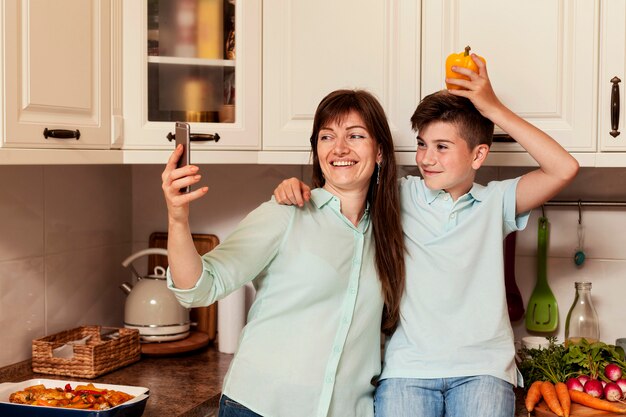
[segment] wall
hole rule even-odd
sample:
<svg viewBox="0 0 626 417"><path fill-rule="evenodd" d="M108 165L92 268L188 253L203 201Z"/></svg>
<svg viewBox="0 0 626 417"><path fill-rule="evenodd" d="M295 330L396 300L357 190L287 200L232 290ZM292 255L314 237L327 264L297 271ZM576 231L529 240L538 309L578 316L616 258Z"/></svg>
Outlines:
<svg viewBox="0 0 626 417"><path fill-rule="evenodd" d="M130 253L131 233L131 167L106 166L0 166L0 328L3 334L0 344L0 366L31 358L31 340L85 324L119 325L122 321L123 293L116 287L128 277L120 263Z"/></svg>
<svg viewBox="0 0 626 417"><path fill-rule="evenodd" d="M593 300L601 320L601 339L614 344L616 337L626 337L626 331L619 321L612 319L617 311L619 317L626 312L626 208L598 208L582 207L582 223L585 237L584 250L588 258L581 268L575 266L573 256L578 245L578 209L574 207L546 207L545 213L550 223L548 274L549 284L558 300L560 323L554 335L563 341L565 317L574 298L574 281L591 281ZM268 198L275 187L282 179L294 175L309 181L310 170L296 167L248 166L203 166L204 182L211 188L205 200L192 207L191 222L193 232L216 233L222 240L246 213ZM136 166L133 170L133 234L140 249L146 246L150 232L166 227L166 212L161 201L160 176L161 167ZM626 201L626 169L597 169L582 169L574 182L554 200L595 200ZM536 280L537 218L542 210L537 209L532 212L528 227L517 235L516 280L526 306ZM496 179L504 179L523 174L527 169L484 167L479 173L477 181L483 183ZM529 334L522 320L512 324L517 339ZM418 175L415 167L403 167L400 175Z"/></svg>
<svg viewBox="0 0 626 417"><path fill-rule="evenodd" d="M4 333L0 348L0 367L29 358L32 339L84 324L122 325L125 296L117 286L130 278L130 273L121 266L121 261L134 251L147 247L150 232L166 230L167 218L160 187L161 165L134 166L0 166L0 327ZM577 245L578 209L547 207L546 214L551 223L548 268L549 283L559 302L561 323L556 333L562 340L565 316L573 299L575 280L589 280L593 282L594 303L601 319L601 338L609 343L626 334L622 324L611 317L623 315L626 290L626 208L583 208L582 216L587 260L582 268L575 267L572 258ZM209 194L191 207L191 229L198 233L213 233L223 240L245 214L270 197L272 189L284 178L295 176L309 180L309 169L301 166L229 165L202 166L203 183L210 187ZM626 200L626 169L583 169L574 183L557 198L574 200ZM526 304L535 282L536 220L540 210L535 210L526 230L518 234L516 265L517 282ZM519 175L524 169L485 167L478 177L479 182ZM517 338L526 334L523 321L512 324ZM410 166L401 173L416 173Z"/></svg>
<svg viewBox="0 0 626 417"><path fill-rule="evenodd" d="M132 280L131 273L120 264L130 253L147 247L149 234L154 231L166 231L167 217L160 186L161 166L0 166L0 328L3 332L0 348L0 367L30 358L33 339L86 324L122 326L125 295L118 287L123 282ZM212 233L223 239L245 214L267 199L280 179L301 175L302 167L282 167L222 165L202 168L211 193L192 207L191 221L193 231ZM140 259L136 261L140 273L146 272Z"/></svg>

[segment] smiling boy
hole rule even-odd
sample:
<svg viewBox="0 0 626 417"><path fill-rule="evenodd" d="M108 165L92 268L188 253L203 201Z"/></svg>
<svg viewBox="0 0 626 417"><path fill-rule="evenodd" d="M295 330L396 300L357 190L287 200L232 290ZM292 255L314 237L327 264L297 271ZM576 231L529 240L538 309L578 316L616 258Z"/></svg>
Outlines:
<svg viewBox="0 0 626 417"><path fill-rule="evenodd" d="M459 85L462 89L436 92L424 98L411 118L413 129L418 132L416 158L421 177L407 177L400 180L401 215L406 249L406 288L400 309L400 323L386 345L384 364L376 392L375 413L377 417L486 417L513 417L515 406L514 387L522 382L514 360L513 332L509 322L504 283L503 240L509 233L526 228L530 210L546 202L572 181L578 170L577 161L552 138L515 114L499 101L492 89L485 64L472 54L479 73L463 68L452 68L469 79L446 79L447 83ZM486 160L493 135L494 123L519 143L538 164L539 168L514 179L491 182L485 186L474 183L476 172ZM279 202L302 204L301 184L291 179L279 186L274 194Z"/></svg>

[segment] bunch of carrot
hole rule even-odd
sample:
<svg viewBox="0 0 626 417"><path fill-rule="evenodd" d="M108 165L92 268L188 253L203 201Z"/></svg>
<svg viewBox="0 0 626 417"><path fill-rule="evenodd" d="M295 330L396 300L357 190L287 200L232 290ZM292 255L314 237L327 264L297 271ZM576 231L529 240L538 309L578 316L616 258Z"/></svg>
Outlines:
<svg viewBox="0 0 626 417"><path fill-rule="evenodd" d="M594 397L584 392L573 390L568 390L566 384L562 382L553 383L549 381L535 381L530 387L526 396L525 403L526 409L530 413L542 398L545 402L549 409L559 417L569 417L571 409L571 401L594 409L618 413L626 413L626 408L624 405Z"/></svg>
<svg viewBox="0 0 626 417"><path fill-rule="evenodd" d="M531 386L528 391L525 402L526 407L529 413L533 410L536 404L543 398L550 410L560 417L570 417L571 401L568 389L565 383L561 382L554 384L549 381L535 381Z"/></svg>

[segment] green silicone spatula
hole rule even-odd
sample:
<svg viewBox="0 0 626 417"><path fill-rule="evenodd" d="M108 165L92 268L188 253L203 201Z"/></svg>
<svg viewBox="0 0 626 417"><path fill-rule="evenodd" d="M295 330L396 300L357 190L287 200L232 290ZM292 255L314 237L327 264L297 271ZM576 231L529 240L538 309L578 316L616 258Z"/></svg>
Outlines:
<svg viewBox="0 0 626 417"><path fill-rule="evenodd" d="M543 216L538 219L538 236L537 259L537 281L528 303L525 322L527 330L538 332L552 332L556 330L558 323L558 306L557 301L553 293L548 284L547 277L547 259L548 219Z"/></svg>

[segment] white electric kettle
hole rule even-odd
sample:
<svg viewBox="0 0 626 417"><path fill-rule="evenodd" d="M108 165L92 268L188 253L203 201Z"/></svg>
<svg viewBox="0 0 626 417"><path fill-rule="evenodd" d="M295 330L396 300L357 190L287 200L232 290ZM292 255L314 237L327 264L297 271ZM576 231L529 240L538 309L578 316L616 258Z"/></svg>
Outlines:
<svg viewBox="0 0 626 417"><path fill-rule="evenodd" d="M125 303L124 322L125 327L139 330L141 342L164 342L185 339L189 334L190 325L189 310L180 304L171 290L167 288L164 268L160 266L155 267L154 274L143 277L138 274L132 263L137 258L147 255L162 255L167 256L167 250L160 248L151 248L134 253L122 262L123 267L130 267L131 271L137 278L137 283L133 286L125 281L120 287L128 296Z"/></svg>

